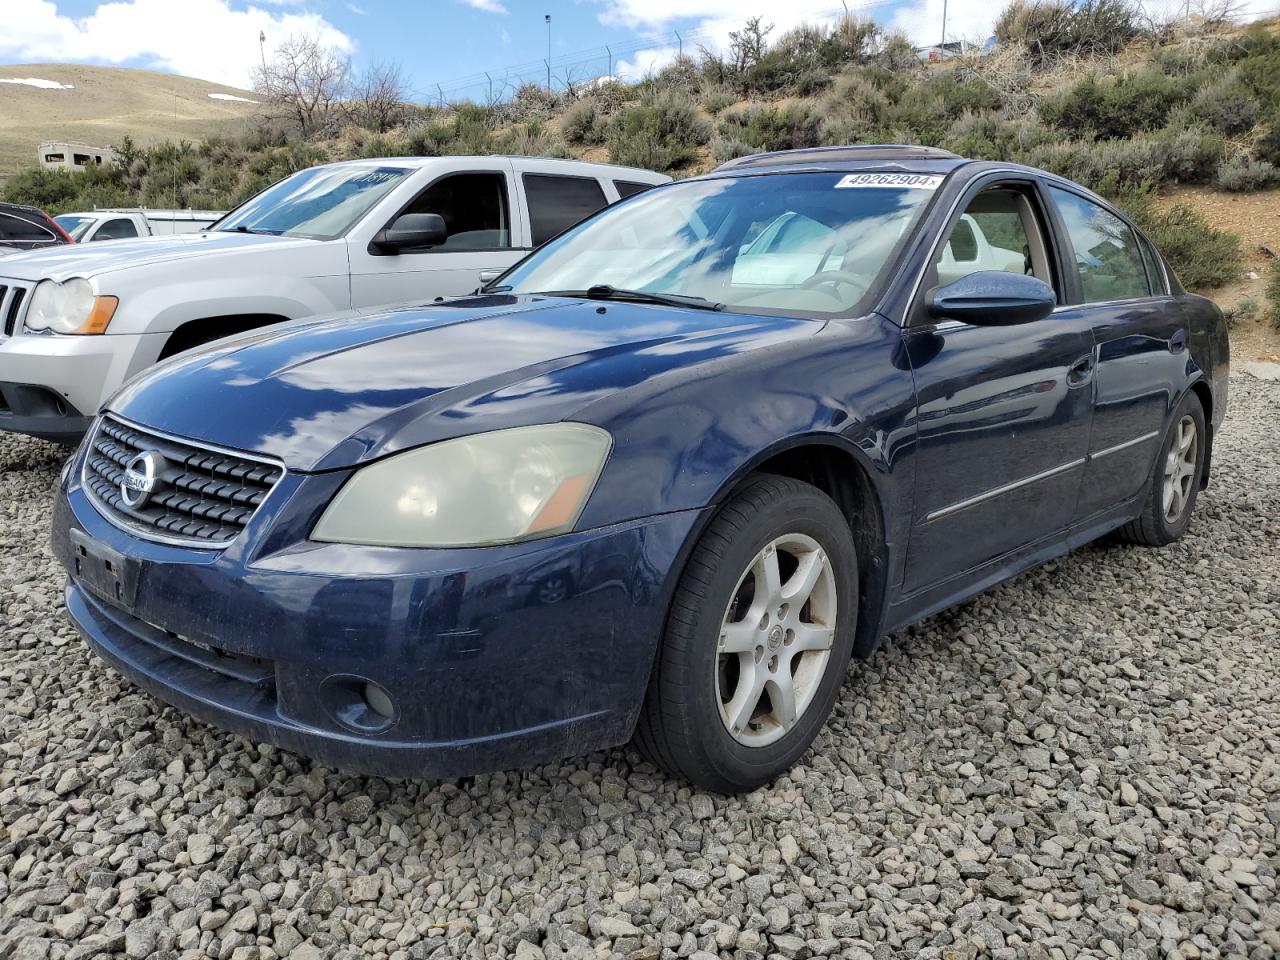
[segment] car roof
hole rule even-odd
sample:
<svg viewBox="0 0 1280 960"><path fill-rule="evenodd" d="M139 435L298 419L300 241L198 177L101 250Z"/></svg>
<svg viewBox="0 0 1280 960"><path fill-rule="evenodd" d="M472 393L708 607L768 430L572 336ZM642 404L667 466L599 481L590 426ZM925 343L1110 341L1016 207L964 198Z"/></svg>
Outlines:
<svg viewBox="0 0 1280 960"><path fill-rule="evenodd" d="M841 170L887 169L914 172L947 172L969 161L951 152L937 148L908 145L852 145L796 149L755 154L731 160L714 169L712 174L810 170L814 169Z"/></svg>
<svg viewBox="0 0 1280 960"><path fill-rule="evenodd" d="M43 219L48 219L47 215L40 209L34 206L14 203L4 201L0 201L0 211L15 214L23 214L29 216L34 216Z"/></svg>

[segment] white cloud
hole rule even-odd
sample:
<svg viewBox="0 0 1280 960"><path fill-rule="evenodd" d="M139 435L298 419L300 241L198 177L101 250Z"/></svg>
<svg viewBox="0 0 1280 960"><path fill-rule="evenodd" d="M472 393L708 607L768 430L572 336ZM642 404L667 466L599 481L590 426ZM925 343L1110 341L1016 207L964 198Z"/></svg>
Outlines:
<svg viewBox="0 0 1280 960"><path fill-rule="evenodd" d="M350 54L355 42L317 13L306 11L275 13L254 5L233 11L228 0L117 0L99 3L92 13L80 19L60 14L54 0L4 0L3 29L0 33L0 59L15 62L85 62L145 64L150 67L242 87L249 84L254 66L260 62L259 32L266 33L269 57L272 47L292 35L306 34L318 37L322 43ZM281 6L280 0L265 0L272 5Z"/></svg>
<svg viewBox="0 0 1280 960"><path fill-rule="evenodd" d="M459 0L459 2L476 9L486 12L500 14L507 14L509 11L500 0Z"/></svg>
<svg viewBox="0 0 1280 960"><path fill-rule="evenodd" d="M964 40L982 42L991 36L995 20L1003 8L1003 4L994 4L987 0L921 0L915 3L897 8L888 25L889 30L902 32L918 46L937 44L942 41L943 26L942 13L945 4L947 17L945 32L948 41Z"/></svg>
<svg viewBox="0 0 1280 960"><path fill-rule="evenodd" d="M636 82L658 72L673 62L678 55L678 48L674 46L663 46L638 51L627 58L621 58L614 64L614 77L627 82Z"/></svg>
<svg viewBox="0 0 1280 960"><path fill-rule="evenodd" d="M355 3L347 3L347 9L354 14L361 16L369 16L369 11Z"/></svg>

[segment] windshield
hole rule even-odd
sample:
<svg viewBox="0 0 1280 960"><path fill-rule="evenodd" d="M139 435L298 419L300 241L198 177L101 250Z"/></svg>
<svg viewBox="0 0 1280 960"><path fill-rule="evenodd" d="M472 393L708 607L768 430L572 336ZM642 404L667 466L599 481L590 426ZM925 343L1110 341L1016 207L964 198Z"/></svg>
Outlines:
<svg viewBox="0 0 1280 960"><path fill-rule="evenodd" d="M247 201L218 222L213 229L219 232L248 232L328 240L341 236L378 202L412 173L411 169L386 166L344 166L316 167L298 172Z"/></svg>
<svg viewBox="0 0 1280 960"><path fill-rule="evenodd" d="M825 317L853 314L886 270L896 247L916 221L943 177L931 174L866 174L808 173L749 176L679 183L651 190L605 211L535 252L500 281L516 293L579 293L604 285L623 290L701 298L739 312Z"/></svg>
<svg viewBox="0 0 1280 960"><path fill-rule="evenodd" d="M86 235L95 222L95 218L66 215L54 217L55 220L72 239L78 242Z"/></svg>

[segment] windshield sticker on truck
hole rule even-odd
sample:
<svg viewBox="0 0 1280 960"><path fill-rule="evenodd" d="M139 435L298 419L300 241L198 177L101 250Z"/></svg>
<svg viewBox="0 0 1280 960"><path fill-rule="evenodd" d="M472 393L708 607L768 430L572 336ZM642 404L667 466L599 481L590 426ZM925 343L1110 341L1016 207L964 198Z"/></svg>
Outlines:
<svg viewBox="0 0 1280 960"><path fill-rule="evenodd" d="M881 173L848 174L835 184L836 189L897 187L913 189L935 190L943 180L943 175L928 174Z"/></svg>
<svg viewBox="0 0 1280 960"><path fill-rule="evenodd" d="M397 179L404 175L405 170L400 168L379 168L364 173L351 179L350 182L361 184L365 183L372 184L383 183Z"/></svg>

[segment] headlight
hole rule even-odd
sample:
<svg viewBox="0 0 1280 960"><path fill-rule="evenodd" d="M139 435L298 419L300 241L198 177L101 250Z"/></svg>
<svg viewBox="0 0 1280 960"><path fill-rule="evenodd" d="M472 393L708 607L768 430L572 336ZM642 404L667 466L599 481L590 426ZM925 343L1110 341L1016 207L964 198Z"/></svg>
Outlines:
<svg viewBox="0 0 1280 960"><path fill-rule="evenodd" d="M64 282L46 280L39 283L33 294L24 324L27 330L34 332L47 330L60 334L100 334L105 331L118 304L117 297L95 296L88 281L82 278L73 278Z"/></svg>
<svg viewBox="0 0 1280 960"><path fill-rule="evenodd" d="M500 430L443 442L403 453L360 469L339 491L313 530L312 539L329 542L408 547L452 547L506 544L567 532L573 528L597 480L611 446L610 434L600 428L580 423L561 423Z"/></svg>

